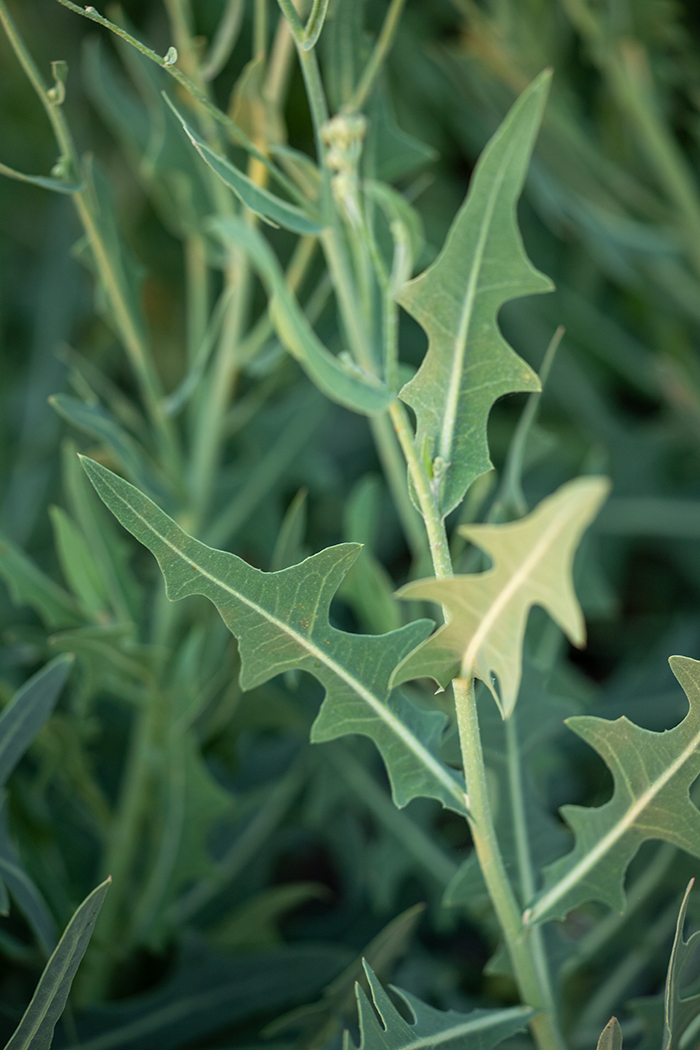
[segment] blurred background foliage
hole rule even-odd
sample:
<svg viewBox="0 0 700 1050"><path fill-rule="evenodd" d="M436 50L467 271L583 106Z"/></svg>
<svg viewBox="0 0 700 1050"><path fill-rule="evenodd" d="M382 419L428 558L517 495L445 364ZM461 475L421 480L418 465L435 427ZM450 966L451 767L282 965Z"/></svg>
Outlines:
<svg viewBox="0 0 700 1050"><path fill-rule="evenodd" d="M117 947L97 943L90 951L111 953L110 982L96 994L87 978L56 1042L90 1049L254 1045L265 1024L276 1021L265 1045L307 1047L331 1044L352 1017L352 986L362 950L379 973L443 1009L514 1001L514 985L497 965L481 973L493 950L493 924L476 885L454 890L454 877L470 846L462 822L424 799L395 812L378 758L366 741L309 747L308 729L320 699L313 683L292 675L243 696L237 687L235 646L213 612L191 598L170 655L158 635L159 578L149 556L130 547L86 491L74 468L76 448L111 461L96 431L71 425L46 400L63 392L91 407L104 403L134 441L144 435L124 357L96 302L70 198L4 178L0 183L0 467L3 576L0 610L0 698L4 699L51 655L69 649L79 655L71 687L10 783L10 828L17 850L59 925L95 883L107 849L135 708L164 698L179 715L166 723L154 762L153 810L143 815ZM699 658L700 540L700 9L689 0L409 0L369 121L378 130L373 159L419 209L426 233L421 269L435 254L462 199L477 155L519 91L546 65L554 69L552 94L519 213L528 253L556 283L556 293L510 304L500 320L516 350L538 369L556 326L565 328L527 449L525 496L529 507L577 472L608 472L615 488L579 559L578 588L589 620L589 647L574 654L533 614L532 641L552 664L551 693L567 698L560 710L629 716L649 729L670 728L685 712L665 661L674 651ZM389 595L410 573L411 560L364 420L323 402L274 342L266 338L239 381L217 493L220 542L262 568L279 568L341 539L360 539L367 549L334 614L344 626L379 632L400 623L404 612ZM157 106L142 65L98 30L48 0L17 0L9 5L41 69L62 58L70 68L65 109L81 150L94 153L111 187L121 232L143 282L143 307L165 389L175 391L187 370L188 341L181 228L167 163L151 163L148 121ZM627 1034L651 1046L659 1006L653 998L661 987L680 893L693 865L670 847L645 846L631 869L631 913L622 921L592 907L570 919L561 932L568 961L561 971L574 1045L587 1046L614 1010L626 1018ZM1 160L22 172L48 173L57 157L49 127L4 37L0 36ZM559 724L533 753L533 775L552 815L563 802L600 803L611 789L604 765ZM0 1036L11 1031L30 996L42 960L21 911L14 907L0 925ZM343 40L377 33L386 12L385 0L334 0L318 51L335 106L342 100ZM216 100L242 123L255 119L255 86L238 78L252 51L252 5L246 3L234 52L215 83ZM160 54L173 43L161 0L130 0L121 12ZM301 77L292 63L283 130L292 146L311 153L313 142ZM71 519L93 522L87 545L108 534L118 599L92 576ZM524 400L514 396L496 406L490 424L492 458L501 470ZM9 564L19 548L62 590L21 593ZM491 511L498 481L490 474L471 489L460 520L481 519ZM222 0L197 0L197 36L210 41L226 7ZM401 353L416 366L425 348L422 332L404 316ZM333 327L319 271L312 269L308 295L317 294L319 325ZM282 230L270 235L282 257L292 244ZM158 844L175 835L168 860ZM440 905L450 883L452 907ZM269 3L270 33L278 13Z"/></svg>

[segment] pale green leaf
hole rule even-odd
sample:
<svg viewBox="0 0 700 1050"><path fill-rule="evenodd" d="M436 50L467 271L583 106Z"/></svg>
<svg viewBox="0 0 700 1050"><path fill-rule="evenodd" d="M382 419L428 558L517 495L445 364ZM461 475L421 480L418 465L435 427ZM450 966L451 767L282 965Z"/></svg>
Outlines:
<svg viewBox="0 0 700 1050"><path fill-rule="evenodd" d="M453 1050L490 1050L526 1026L536 1012L527 1006L487 1010L475 1010L465 1014L452 1011L443 1012L428 1005L406 991L392 987L392 991L402 1002L412 1020L408 1022L395 1005L366 962L365 971L372 999L372 1003L358 984L356 990L361 1040L359 1050L416 1050L420 1047L449 1047ZM346 1032L345 1050L349 1050L354 1045Z"/></svg>
<svg viewBox="0 0 700 1050"><path fill-rule="evenodd" d="M483 153L475 169L468 195L452 226L443 250L429 269L405 286L397 301L422 325L429 337L429 350L416 376L402 389L400 397L417 413L416 443L421 457L432 462L441 513L446 515L459 504L472 481L491 468L487 440L488 413L496 399L509 392L540 389L536 374L514 352L498 330L497 315L502 305L513 298L552 290L551 281L535 269L526 256L518 228L516 210L548 92L549 73L544 73L521 95Z"/></svg>
<svg viewBox="0 0 700 1050"><path fill-rule="evenodd" d="M688 790L700 773L700 662L676 655L669 662L689 701L689 713L679 725L664 733L643 729L623 717L613 721L583 715L568 719L566 724L601 755L613 774L614 794L602 807L564 806L560 812L575 833L575 849L545 869L544 890L524 915L528 925L567 915L569 910L587 901L600 901L622 913L625 907L624 880L626 869L642 843L650 838L667 841L696 857L700 857L700 812L690 798Z"/></svg>
<svg viewBox="0 0 700 1050"><path fill-rule="evenodd" d="M270 315L280 340L291 355L296 358L318 388L331 400L357 412L370 415L384 411L396 396L375 377L361 370L356 366L334 357L319 340L290 290L278 261L263 236L248 223L231 216L213 220L210 227L226 244L245 252L265 284L270 296Z"/></svg>
<svg viewBox="0 0 700 1050"><path fill-rule="evenodd" d="M695 880L693 878L688 885L679 911L674 940L669 963L664 998L664 1033L662 1050L680 1050L684 1035L691 1024L700 1014L700 993L692 994L682 997L681 987L686 971L696 954L700 938L700 931L696 931L686 940L684 936L684 930L689 898Z"/></svg>
<svg viewBox="0 0 700 1050"><path fill-rule="evenodd" d="M296 667L315 676L326 689L326 697L312 730L312 741L322 741L350 733L366 734L374 740L386 761L397 804L403 805L418 794L436 798L460 813L465 811L464 791L457 776L434 753L443 725L442 714L420 710L402 697L389 695L388 681L396 664L424 638L431 622L422 620L381 636L353 635L334 629L328 621L329 603L360 550L357 544L343 544L329 548L288 569L273 573L262 572L232 554L209 547L185 533L167 514L131 485L90 459L81 460L99 495L123 525L155 555L164 574L167 596L173 601L191 594L205 594L217 607L226 624L239 640L242 688L250 689Z"/></svg>
<svg viewBox="0 0 700 1050"><path fill-rule="evenodd" d="M597 1050L622 1050L623 1041L621 1028L617 1018L613 1016L602 1031L597 1044Z"/></svg>
<svg viewBox="0 0 700 1050"><path fill-rule="evenodd" d="M246 207L265 219L302 235L320 233L324 228L323 224L294 205L286 202L252 180L224 157L213 150L201 139L172 104L166 99L181 123L184 130L198 153L215 174L231 189Z"/></svg>
<svg viewBox="0 0 700 1050"><path fill-rule="evenodd" d="M488 686L506 719L515 707L521 676L522 648L528 613L534 604L545 608L574 644L581 646L585 640L585 623L573 586L572 567L575 551L582 534L595 515L609 489L609 481L599 477L584 477L568 482L521 520L499 525L461 526L460 532L489 555L494 565L483 573L411 582L398 592L401 598L427 600L442 604L448 611L449 621L401 663L392 676L396 683L427 675L445 688L454 677L479 678Z"/></svg>
<svg viewBox="0 0 700 1050"><path fill-rule="evenodd" d="M109 878L95 889L79 907L73 916L43 972L34 995L17 1028L6 1045L5 1050L50 1050L55 1026L64 1009L74 976L86 950L96 921L110 883Z"/></svg>

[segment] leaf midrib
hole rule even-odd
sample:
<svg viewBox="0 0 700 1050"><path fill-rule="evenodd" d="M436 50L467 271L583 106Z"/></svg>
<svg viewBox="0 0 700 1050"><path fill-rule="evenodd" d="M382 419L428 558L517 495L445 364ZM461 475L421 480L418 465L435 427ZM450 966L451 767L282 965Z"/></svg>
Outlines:
<svg viewBox="0 0 700 1050"><path fill-rule="evenodd" d="M525 912L522 918L526 925L532 925L583 879L616 844L626 832L632 829L637 818L680 770L700 745L700 728L686 747L664 771L660 777L645 791L633 805L629 807L625 814L599 841L560 881L539 899L535 906Z"/></svg>
<svg viewBox="0 0 700 1050"><path fill-rule="evenodd" d="M181 550L160 532L123 497L108 481L103 479L103 483L108 485L114 497L127 508L149 531L169 548L183 562L196 569L205 578L231 595L293 639L313 657L322 663L353 690L385 723L448 790L458 801L461 809L468 805L467 796L415 736L408 731L401 721L396 718L383 702L376 697L340 665L306 637L293 630L289 625L279 620L266 610L204 569L195 558L186 558Z"/></svg>
<svg viewBox="0 0 700 1050"><path fill-rule="evenodd" d="M504 610L518 591L525 586L538 564L549 550L552 544L572 518L576 516L580 509L578 505L574 506L569 507L565 504L541 535L519 567L509 578L483 616L464 654L462 666L462 677L472 677L473 669L479 650Z"/></svg>
<svg viewBox="0 0 700 1050"><path fill-rule="evenodd" d="M461 386L464 357L478 289L478 283L497 199L506 175L507 163L515 148L515 139L506 153L500 167L498 177L494 182L487 198L487 205L484 210L473 263L467 287L467 292L460 316L456 339L456 351L453 356L451 372L446 401L446 409L440 444L440 455L448 463L451 459Z"/></svg>
<svg viewBox="0 0 700 1050"><path fill-rule="evenodd" d="M500 1011L497 1015L492 1015L473 1020L469 1020L455 1025L449 1029L439 1033L435 1033L410 1042L401 1044L400 1050L422 1050L427 1047L437 1046L454 1040L462 1036L492 1028L503 1022L513 1020L517 1010L522 1014L523 1022L527 1020L533 1011L528 1006Z"/></svg>

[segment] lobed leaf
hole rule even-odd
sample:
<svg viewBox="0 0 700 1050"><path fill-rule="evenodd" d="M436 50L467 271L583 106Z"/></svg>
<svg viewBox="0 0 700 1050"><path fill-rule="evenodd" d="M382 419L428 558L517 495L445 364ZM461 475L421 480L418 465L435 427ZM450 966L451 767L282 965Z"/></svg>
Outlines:
<svg viewBox="0 0 700 1050"><path fill-rule="evenodd" d="M390 697L389 680L395 665L424 638L432 623L423 619L381 636L353 635L334 629L328 621L330 602L361 548L355 544L339 544L280 572L264 573L229 552L215 550L191 537L145 495L96 462L83 458L83 465L98 494L122 524L156 556L164 576L167 596L173 601L192 594L203 594L215 604L228 628L238 638L241 661L241 687L250 689L283 672L297 668L308 671L322 683L327 695L312 729L312 740L318 742L351 733L367 735L375 741L386 762L397 805L404 805L417 794L431 796L458 812L465 813L465 793L457 775L445 766L434 753L444 725L443 714L420 710L401 696Z"/></svg>
<svg viewBox="0 0 700 1050"><path fill-rule="evenodd" d="M665 733L643 729L623 717L613 721L587 716L570 717L566 724L601 755L613 774L614 790L610 800L598 808L566 806L560 811L575 834L574 850L545 869L545 888L523 917L528 925L564 916L573 908L587 901L600 901L622 913L625 907L624 878L627 867L644 840L658 839L670 842L695 857L700 857L700 811L690 799L689 789L700 773L700 662L676 655L670 659L671 669L682 686L689 701L689 713L679 725Z"/></svg>
<svg viewBox="0 0 700 1050"><path fill-rule="evenodd" d="M6 1045L5 1050L49 1050L53 1039L54 1028L64 1009L74 976L86 950L96 921L110 883L108 878L84 900L73 916L43 972L34 995L17 1028Z"/></svg>
<svg viewBox="0 0 700 1050"><path fill-rule="evenodd" d="M521 520L499 525L476 525L461 527L460 532L487 553L493 562L492 568L483 573L412 582L400 589L397 596L407 599L424 599L445 605L450 619L397 667L392 680L396 683L423 676L434 678L444 689L454 677L479 677L489 688L505 719L515 708L521 677L522 649L527 617L533 604L544 607L575 645L585 642L585 622L573 588L572 570L573 558L582 534L593 518L611 486L605 478L583 476L564 485ZM498 688L494 685L493 676L497 676Z"/></svg>
<svg viewBox="0 0 700 1050"><path fill-rule="evenodd" d="M397 300L422 326L430 338L428 352L415 377L404 386L399 396L415 411L417 422L416 444L421 457L432 462L440 510L444 516L455 508L474 479L491 468L487 439L488 416L495 400L506 393L539 389L539 382L533 370L515 354L500 332L497 322L498 311L509 299L552 290L552 282L533 267L526 255L517 224L516 208L547 97L550 75L545 71L521 95L477 162L466 200L453 223L439 257L424 273L406 285Z"/></svg>
<svg viewBox="0 0 700 1050"><path fill-rule="evenodd" d="M359 1050L414 1050L418 1047L450 1047L454 1050L491 1050L503 1041L524 1028L536 1011L526 1006L489 1010L474 1010L467 1014L450 1011L444 1012L427 1005L408 992L392 987L392 991L402 1002L412 1019L409 1023L399 1011L366 962L364 967L372 999L371 1003L360 986L356 985L356 992L361 1036ZM346 1031L344 1050L351 1050L353 1043Z"/></svg>

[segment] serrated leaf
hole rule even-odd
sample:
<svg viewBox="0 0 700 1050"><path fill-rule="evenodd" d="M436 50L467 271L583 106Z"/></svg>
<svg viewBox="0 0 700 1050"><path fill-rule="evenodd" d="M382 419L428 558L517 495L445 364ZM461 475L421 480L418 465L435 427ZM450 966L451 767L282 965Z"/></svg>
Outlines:
<svg viewBox="0 0 700 1050"><path fill-rule="evenodd" d="M549 73L543 73L521 95L477 162L466 200L453 223L441 253L429 269L405 286L397 301L422 325L429 337L429 350L416 376L402 389L400 396L417 414L416 446L423 460L441 460L440 480L435 481L441 513L445 516L459 504L473 480L491 468L487 439L488 416L495 400L506 393L539 389L539 382L533 370L515 354L498 329L497 314L502 305L511 299L553 289L551 281L534 268L527 257L518 228L516 210L548 92Z"/></svg>
<svg viewBox="0 0 700 1050"><path fill-rule="evenodd" d="M700 662L676 655L670 659L671 669L682 686L689 701L689 713L679 725L667 732L654 732L637 726L624 717L612 721L586 716L571 717L566 724L601 755L612 772L615 787L611 799L600 807L565 806L560 811L576 837L574 850L545 869L544 890L525 914L528 925L567 915L569 910L587 901L601 901L621 913L625 908L624 879L626 869L642 843L650 838L667 841L700 858L700 811L691 800L688 791L700 772Z"/></svg>
<svg viewBox="0 0 700 1050"><path fill-rule="evenodd" d="M439 602L448 610L449 621L398 666L392 679L396 684L417 677L433 677L444 689L454 677L479 678L488 686L505 719L514 710L521 678L522 648L528 613L534 604L545 608L574 644L581 646L585 640L585 623L573 588L572 573L573 556L582 534L593 518L610 488L607 478L585 477L568 482L521 520L499 525L475 525L461 527L459 532L487 553L493 563L492 568L483 573L411 582L399 590L398 597ZM493 675L497 676L498 688L494 686Z"/></svg>
<svg viewBox="0 0 700 1050"><path fill-rule="evenodd" d="M95 889L77 909L46 966L33 997L15 1032L6 1045L5 1050L49 1050L53 1039L54 1028L64 1009L73 979L87 947L98 915L110 883L109 878Z"/></svg>
<svg viewBox="0 0 700 1050"><path fill-rule="evenodd" d="M251 689L288 670L299 668L315 676L326 689L326 697L312 731L312 741L326 740L351 732L369 736L375 741L386 762L397 803L403 805L418 794L427 794L459 812L465 812L464 792L458 777L437 758L429 745L436 740L441 713L421 711L402 697L389 697L388 681L395 666L426 634L431 622L422 620L381 636L351 635L333 628L328 621L329 603L360 550L357 544L343 544L329 548L294 566L276 573L264 573L230 553L216 550L191 537L147 497L95 461L81 459L94 488L121 523L155 555L163 573L168 597L173 601L192 594L203 594L215 604L228 627L239 640L242 688Z"/></svg>
<svg viewBox="0 0 700 1050"><path fill-rule="evenodd" d="M270 316L280 340L290 354L297 359L315 385L331 400L359 413L371 415L384 411L396 396L375 377L337 358L321 343L290 290L277 259L263 236L249 224L231 216L211 221L211 228L223 242L245 252L265 284L270 297Z"/></svg>
<svg viewBox="0 0 700 1050"><path fill-rule="evenodd" d="M675 935L669 963L664 996L664 1032L662 1050L678 1050L682 1044L682 1038L689 1026L700 1014L700 994L692 994L682 998L681 993L681 985L686 970L696 954L700 939L700 931L696 931L685 941L684 930L689 898L695 879L689 883L684 895L677 921Z"/></svg>
<svg viewBox="0 0 700 1050"><path fill-rule="evenodd" d="M490 1050L515 1033L525 1028L536 1011L524 1006L492 1010L474 1010L467 1014L451 1011L443 1012L424 1003L412 994L392 986L392 991L403 1003L412 1019L408 1022L394 1004L366 962L364 967L372 998L371 1003L360 986L356 987L360 1032L359 1050L413 1050L417 1047L450 1047L454 1050ZM354 1046L347 1032L343 1050L349 1050Z"/></svg>
<svg viewBox="0 0 700 1050"><path fill-rule="evenodd" d="M200 138L170 101L166 99L177 117L192 144L204 161L219 178L232 190L243 204L256 214L269 221L301 235L318 234L325 228L323 224L294 205L288 203L258 184L254 182L227 159L213 150Z"/></svg>

